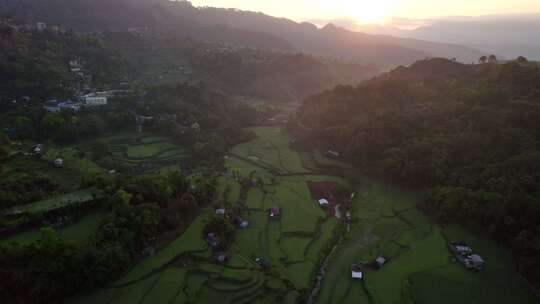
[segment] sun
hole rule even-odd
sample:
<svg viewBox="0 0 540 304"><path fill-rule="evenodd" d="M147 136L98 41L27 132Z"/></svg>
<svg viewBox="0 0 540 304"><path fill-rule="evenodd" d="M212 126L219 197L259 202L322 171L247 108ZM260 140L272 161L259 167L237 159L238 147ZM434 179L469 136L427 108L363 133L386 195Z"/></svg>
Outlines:
<svg viewBox="0 0 540 304"><path fill-rule="evenodd" d="M392 0L346 0L345 5L346 13L351 17L355 19L361 23L368 23L383 24L387 22L390 16L388 14L389 10L392 6L393 2Z"/></svg>

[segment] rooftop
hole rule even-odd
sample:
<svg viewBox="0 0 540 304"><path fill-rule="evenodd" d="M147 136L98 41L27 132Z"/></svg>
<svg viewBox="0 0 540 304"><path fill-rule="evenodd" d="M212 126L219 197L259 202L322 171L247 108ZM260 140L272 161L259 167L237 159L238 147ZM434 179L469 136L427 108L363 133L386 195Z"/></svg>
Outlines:
<svg viewBox="0 0 540 304"><path fill-rule="evenodd" d="M328 200L323 198L318 201L321 206L326 206L330 204Z"/></svg>
<svg viewBox="0 0 540 304"><path fill-rule="evenodd" d="M281 212L281 209L278 207L274 207L270 209L270 211L269 216L272 217L276 217L280 216Z"/></svg>
<svg viewBox="0 0 540 304"><path fill-rule="evenodd" d="M359 271L353 271L355 270L351 271L351 276L353 279L362 280L363 278L363 272Z"/></svg>

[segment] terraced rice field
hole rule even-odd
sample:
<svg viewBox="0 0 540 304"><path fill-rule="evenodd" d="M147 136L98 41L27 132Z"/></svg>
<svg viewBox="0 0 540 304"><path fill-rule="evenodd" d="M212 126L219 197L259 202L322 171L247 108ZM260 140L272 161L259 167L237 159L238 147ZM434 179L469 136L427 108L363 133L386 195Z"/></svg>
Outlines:
<svg viewBox="0 0 540 304"><path fill-rule="evenodd" d="M166 167L178 165L188 157L188 151L181 146L173 143L168 138L164 137L128 133L128 134L117 135L106 139L110 144L113 155L113 160L134 168L144 173L157 171Z"/></svg>
<svg viewBox="0 0 540 304"><path fill-rule="evenodd" d="M62 208L75 204L82 204L90 202L95 200L104 197L103 191L94 188L90 188L69 193L55 196L55 197L40 201L31 204L13 208L5 212L8 214L18 214L25 213L32 214L43 213Z"/></svg>
<svg viewBox="0 0 540 304"><path fill-rule="evenodd" d="M212 261L210 250L202 238L202 230L212 211L200 217L182 236L155 255L144 260L110 289L72 300L76 303L273 303L294 303L310 290L316 269L323 256L321 252L330 247L338 221L334 218L328 218L311 196L306 182L313 176L277 176L274 169L266 169L269 165L285 172L305 172L298 155L288 147L289 138L277 128L259 128L254 130L261 138L233 149L234 153L246 158L256 154L260 164L229 157L226 164L229 170L239 172L242 176L261 177L265 184L263 188L251 188L247 194L247 216L250 223L249 228L237 231L230 258L226 264L221 265ZM240 186L234 179L222 177L218 181L218 199L235 203L240 197ZM267 209L280 206L283 215L277 220L269 220ZM271 264L270 270L266 271L254 261L258 256ZM346 182L338 178L314 175L313 180ZM186 266L180 262L184 253L191 253L192 261ZM136 153L144 154L142 150L136 149ZM286 157L288 161L281 161L280 157Z"/></svg>
<svg viewBox="0 0 540 304"><path fill-rule="evenodd" d="M282 130L276 127L259 127L249 129L258 135L257 139L250 142L238 145L233 148L232 152L247 158L261 165L274 169L279 172L304 172L307 170L303 167L299 154L289 148L290 142L292 138Z"/></svg>
<svg viewBox="0 0 540 304"><path fill-rule="evenodd" d="M57 230L58 237L68 242L79 244L86 242L91 235L95 232L101 223L109 213L104 211L105 212L95 212L84 216L77 222L66 226ZM4 245L12 243L16 243L20 245L27 245L39 240L41 236L41 229L34 229L28 231L22 232L12 237L0 240L0 245Z"/></svg>
<svg viewBox="0 0 540 304"><path fill-rule="evenodd" d="M415 204L420 198L413 194L387 187L375 182L366 180L358 190L359 194L353 204L353 223L349 232L331 260L317 303L487 303L534 303L534 300L523 281L513 272L511 258L503 249L492 241L479 239L459 226L450 226L444 230L431 222L426 216L415 208ZM447 245L450 240L464 240L486 259L486 270L476 273L466 270L461 264L452 261L452 257ZM379 255L385 256L390 261L379 271L365 272L364 281L352 281L349 276L352 263L373 261Z"/></svg>
<svg viewBox="0 0 540 304"><path fill-rule="evenodd" d="M445 230L435 225L414 207L421 197L414 193L398 190L364 179L359 184L351 185L340 177L326 176L316 169L317 163L334 161L319 159L309 165L288 147L289 138L277 128L255 128L258 139L235 147L225 165L243 176L261 177L265 185L261 188L250 188L246 199L249 228L237 231L229 260L224 264L213 262L210 250L202 237L202 230L212 213L211 209L195 221L185 233L162 250L142 261L130 273L107 289L70 301L77 303L305 303L315 283L315 275L322 261L335 244L338 235L346 235L330 258L321 289L316 298L316 303L450 303L529 303L531 298L521 281L511 270L511 263L507 254L492 242L477 239L458 227L449 227ZM345 233L343 223L334 217L328 217L311 195L307 186L309 181L338 183L355 190L350 231ZM449 239L465 240L487 259L487 270L483 273L471 273L452 261L446 244ZM383 254L389 261L381 270L365 273L365 281L353 282L350 278L351 263L371 260ZM233 178L219 178L219 200L225 199L231 202L238 200L240 187ZM268 208L280 207L282 213L280 219L269 219ZM254 259L260 258L269 263L270 267L266 272ZM146 153L136 148L136 154ZM186 253L191 255L186 261ZM508 299L521 299L516 302Z"/></svg>

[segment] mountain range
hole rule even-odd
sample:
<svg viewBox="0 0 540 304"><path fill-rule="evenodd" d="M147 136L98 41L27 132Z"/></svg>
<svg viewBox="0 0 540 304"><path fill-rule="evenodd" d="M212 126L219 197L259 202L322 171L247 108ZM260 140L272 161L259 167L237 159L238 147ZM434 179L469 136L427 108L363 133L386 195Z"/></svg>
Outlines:
<svg viewBox="0 0 540 304"><path fill-rule="evenodd" d="M384 25L359 25L352 20L315 20L316 24L325 24L329 22L333 22L354 31L362 31L376 35L389 35L399 37L405 37L440 42L447 42L465 45L485 51L507 59L512 59L523 56L533 60L540 60L540 14L523 14L521 15L493 15L473 17L449 17L426 20L396 20L390 24Z"/></svg>
<svg viewBox="0 0 540 304"><path fill-rule="evenodd" d="M188 1L147 0L50 0L0 0L0 15L13 17L25 22L44 22L83 32L125 31L136 29L142 29L161 35L179 38L190 38L202 41L217 42L235 46L244 46L261 48L284 52L301 52L321 56L374 64L384 67L399 65L407 65L427 57L436 57L455 58L459 61L466 62L476 61L484 52L456 44L437 43L419 39L408 39L382 35L374 35L350 30L331 24L320 28L310 23L300 23L259 13L238 10L207 7L195 7Z"/></svg>

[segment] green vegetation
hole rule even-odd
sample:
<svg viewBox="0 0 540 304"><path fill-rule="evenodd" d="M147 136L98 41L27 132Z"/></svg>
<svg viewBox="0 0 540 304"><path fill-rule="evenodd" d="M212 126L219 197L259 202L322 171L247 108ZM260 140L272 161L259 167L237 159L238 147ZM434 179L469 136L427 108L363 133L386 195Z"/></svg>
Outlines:
<svg viewBox="0 0 540 304"><path fill-rule="evenodd" d="M222 240L229 237L220 234L222 229L216 229L220 218L215 216L212 209L206 211L178 238L152 256L145 259L131 270L129 274L113 284L113 291L105 294L114 303L149 301L150 295L162 295L172 302L182 303L188 299L195 302L250 303L257 300L263 303L274 303L287 294L287 303L293 303L307 293L311 287L317 266L333 240L339 222L334 218L328 218L311 196L306 183L313 176L279 176L265 161L289 172L306 172L301 166L298 155L288 148L288 137L275 128L256 128L250 130L259 135L257 139L235 147L232 152L240 158L232 156L227 159L225 166L234 177L218 177L214 204L222 204L226 201L229 208L233 208L245 197L247 209L242 213L249 222L249 228L236 230L233 241L228 251L229 257L226 263L221 264L214 260L204 237L210 230L217 232ZM240 180L247 177L263 178L263 185L249 188L244 197ZM268 218L268 208L281 207L282 217L273 220ZM295 155L297 161L283 165L279 164L279 155ZM262 162L243 161L255 151L260 152ZM80 299L75 299L74 303L83 303L100 296L102 291ZM314 176L314 180L346 182L336 177ZM265 150L267 141L261 139L268 135L273 143L281 143ZM177 268L186 258L189 266ZM167 274L179 274L176 278ZM263 259L257 263L256 258Z"/></svg>
<svg viewBox="0 0 540 304"><path fill-rule="evenodd" d="M164 137L158 137L150 135L144 135L133 133L125 133L102 139L111 147L112 156L112 160L117 168L122 169L130 168L145 173L158 171L166 167L182 164L188 157L189 151L180 145L173 143L171 139Z"/></svg>
<svg viewBox="0 0 540 304"><path fill-rule="evenodd" d="M537 127L540 116L539 104L540 66L522 59L499 64L493 58L487 64L467 65L440 58L420 61L407 68L401 67L356 87L341 86L308 99L297 111L299 124L291 127L298 135L298 141L314 146L335 146L342 156L372 175L379 176L396 183L430 190L428 199L423 202L422 207L443 222L461 221L479 227L511 250L521 272L535 287L540 285L540 249L538 189L540 189L540 134Z"/></svg>
<svg viewBox="0 0 540 304"><path fill-rule="evenodd" d="M316 164L308 169L304 168L299 155L288 147L288 138L276 128L253 128L258 139L236 146L224 165L229 173L215 179L211 196L203 186L195 193L199 199L194 202L188 195L178 195L190 187L175 173L163 173L135 178L125 182L125 191L119 191L109 200L115 218L132 220L158 212L149 206L140 208L129 206L155 200L162 206L158 217L150 216L143 229L137 230L143 238L140 248L149 247L151 237L160 230L158 223L174 223L176 216L172 213L204 206L224 205L228 209L246 207L240 214L249 221L249 228L233 230L224 227L212 208L208 208L180 235L132 267L127 274L109 284L110 288L96 291L70 299L69 303L91 303L97 301L112 303L148 303L159 301L170 303L198 302L245 303L305 302L315 280L316 271L339 237L344 236L329 260L321 288L316 299L316 303L349 303L357 301L376 303L416 302L429 303L440 300L440 295L449 294L451 299L464 301L469 295L460 291L465 285L478 303L502 303L510 299L520 299L524 304L532 299L527 287L513 271L510 256L492 242L479 239L458 226L440 229L415 207L424 196L388 186L363 178L355 178L354 185L340 177L323 175L331 166L344 168L343 164L315 154ZM307 186L307 182L333 182L356 191L352 202L350 232L334 217L329 217L318 205ZM161 137L123 134L107 140L114 151L114 146L133 147L131 157L154 157L170 144ZM461 264L452 261L446 242L457 239L466 241L487 260L486 273L475 273L465 270ZM90 230L111 230L96 217L85 219L60 231L58 235L63 241L91 237ZM380 254L390 260L381 270L366 272L364 281L350 281L350 266L356 262L371 262ZM223 263L217 261L204 237L210 230L218 232L229 258ZM15 236L19 241L42 244L43 232L37 243L28 235ZM281 208L281 217L269 219L268 208ZM203 181L207 175L202 171L190 176L189 181ZM291 162L279 162L280 155L296 155ZM269 136L276 145L270 150L263 136ZM510 289L491 288L512 281ZM244 181L262 180L256 187ZM134 218L128 215L134 207L138 215ZM255 154L260 158L256 161L249 158ZM132 265L130 258L121 265ZM147 150L142 145L151 145ZM203 200L207 203L194 203Z"/></svg>
<svg viewBox="0 0 540 304"><path fill-rule="evenodd" d="M353 202L353 221L351 225L351 232L347 234L330 261L317 303L348 303L352 301L367 301L373 303L451 303L455 301L482 303L507 303L511 298L521 303L534 303L534 298L524 282L513 270L513 263L509 254L493 241L480 239L457 225L452 225L444 230L431 223L429 219L415 208L416 195L397 189L390 188L369 180L363 180L362 185L358 190L359 195ZM477 252L483 256L487 262L485 271L477 273L469 271L458 262L453 262L447 243L453 240L464 240ZM351 264L359 262L370 262L381 255L390 261L379 270L365 272L364 281L352 281L350 277Z"/></svg>
<svg viewBox="0 0 540 304"><path fill-rule="evenodd" d="M249 302L257 300L262 303L273 302L292 289L296 293L286 297L290 301L305 301L305 296L312 287L316 269L335 242L337 227L342 227L335 218L327 218L311 196L306 181L333 181L347 186L347 182L339 178L320 175L279 176L264 163L243 161L230 156L225 167L234 172L244 172L249 176L266 176L266 182L262 187L249 189L246 199L249 228L236 231L228 261L223 265L215 262L201 236L203 229L213 216L211 210L201 217L179 238L155 255L146 259L114 285L114 292L107 293L113 304L128 301L149 301L149 295L162 295L169 301L181 303L189 299L195 302L219 301L225 303ZM385 186L362 178L356 186L356 194L352 207L351 232L339 231L344 238L329 261L317 303L351 303L357 301L376 303L391 303L413 301L424 303L444 301L438 294L455 293L452 299L468 299L467 294L457 290L465 284L475 281L470 288L481 288L475 290L478 303L490 303L499 297L501 303L512 298L527 303L532 299L527 287L512 270L511 261L505 251L492 242L485 243L457 226L451 226L444 230L435 225L422 213L415 206L423 197L415 193ZM457 262L452 262L447 242L454 239L465 240L488 260L487 274L470 272ZM366 272L364 282L350 281L350 269L352 262L372 262L379 255L384 256L390 260L380 271ZM224 190L241 187L234 179L218 178L218 202L234 191ZM239 157L245 157L263 145L265 141L253 140L235 151ZM490 290L490 297L481 297L488 286L497 286L504 281L513 281L511 289ZM282 217L276 220L269 219L267 209L276 206L282 207ZM190 254L193 263L186 267L175 268L186 252ZM266 272L254 259L260 258L269 263L271 271ZM267 152L266 159L278 159ZM177 278L167 276L168 272L178 274ZM499 279L487 279L497 274ZM89 299L97 297L98 293L90 295ZM265 134L276 134L265 129ZM287 217L288 212L295 217Z"/></svg>
<svg viewBox="0 0 540 304"><path fill-rule="evenodd" d="M92 236L109 213L103 212L96 212L85 215L75 223L68 225L57 230L58 237L62 240L77 244L82 244L86 242L91 235ZM26 231L16 234L15 236L0 240L0 245L3 245L12 243L16 243L23 246L33 243L39 240L41 236L41 229L35 229L33 230Z"/></svg>
<svg viewBox="0 0 540 304"><path fill-rule="evenodd" d="M99 40L86 36L80 36L70 31L64 33L50 31L36 32L38 31L28 32L18 31L2 22L0 29L2 37L3 46L0 50L0 97L1 102L8 98L17 99L28 97L33 102L52 97L61 98L72 97L72 92L68 84L75 78L70 71L68 61L77 58L86 62L90 73L93 77L94 85L100 85L118 78L120 73L125 67L121 59L116 53L102 45Z"/></svg>
<svg viewBox="0 0 540 304"><path fill-rule="evenodd" d="M203 181L191 181L176 172L165 175L132 177L118 182L119 190L107 195L108 213L92 215L82 205L57 210L59 202L47 201L29 206L43 214L46 218L60 223L61 227L57 231L50 227L43 227L37 240L32 231L16 235L0 244L0 266L2 264L1 281L10 283L1 285L0 290L8 302L27 302L39 295L45 302L57 302L75 294L102 287L121 276L155 245L161 240L157 237L182 230L182 224L191 222L198 213L201 206L207 205L215 198L213 178L209 177ZM196 221L181 239L172 243L164 250L153 256L157 261L146 260L125 277L128 281L132 275L139 285L113 295L108 292L100 292L91 299L109 299L113 296L123 301L131 302L135 298L144 296L144 291L152 286L152 280L157 280L157 275L151 272L147 277L139 278L138 273L146 275L148 271L162 268L163 261L168 262L184 250L198 246L197 250L205 252L205 244L199 235L203 225L198 226ZM65 226L64 219L83 214L79 221ZM70 205L72 200L88 194L80 194L65 198L61 203Z"/></svg>
<svg viewBox="0 0 540 304"><path fill-rule="evenodd" d="M16 207L7 213L26 213L31 214L44 213L48 212L52 210L59 209L75 204L82 204L93 201L104 197L103 193L97 189L86 189L67 194L54 197L54 198L36 202L31 204L20 207Z"/></svg>
<svg viewBox="0 0 540 304"><path fill-rule="evenodd" d="M531 303L536 300L514 266L534 284L539 281L538 190L540 186L538 111L540 67L522 58L499 66L493 56L486 65L465 65L442 59L423 60L406 69L402 67L356 87L341 86L308 98L293 118L286 115L289 106L257 104L257 108L231 92L273 100L301 98L348 76L370 68L328 61L311 56L249 49L224 48L213 44L118 33L80 35L58 28L44 31L13 26L5 19L0 20L0 229L0 298L10 303L44 302L101 303L306 303L310 294L316 303ZM105 90L117 86L132 89L127 96L116 98L106 107L48 112L43 108L44 100L76 98L81 91ZM486 261L485 271L469 272L450 255L448 241L467 241ZM480 237L451 222L462 221L484 233L490 233L512 250L515 260L495 242ZM430 191L408 191L370 180L359 174L356 169L398 184ZM363 281L351 281L351 264L360 262L365 265ZM371 262L380 255L389 260L380 269ZM332 201L326 208L317 204L322 195ZM329 146L339 152L332 158L324 155ZM260 126L283 124L289 119L288 129ZM81 75L71 70L70 65L83 67ZM438 225L419 209L427 212L442 224ZM129 58L126 62L113 48ZM136 126L139 133L126 132Z"/></svg>
<svg viewBox="0 0 540 304"><path fill-rule="evenodd" d="M232 150L233 153L239 155L273 171L287 173L299 173L307 171L302 165L299 155L295 152L289 149L291 138L279 128L270 128L258 127L249 129L257 135L256 139L247 143L242 144L235 146Z"/></svg>

